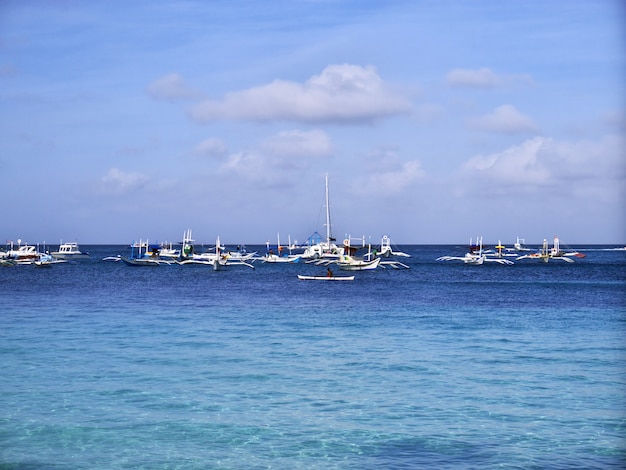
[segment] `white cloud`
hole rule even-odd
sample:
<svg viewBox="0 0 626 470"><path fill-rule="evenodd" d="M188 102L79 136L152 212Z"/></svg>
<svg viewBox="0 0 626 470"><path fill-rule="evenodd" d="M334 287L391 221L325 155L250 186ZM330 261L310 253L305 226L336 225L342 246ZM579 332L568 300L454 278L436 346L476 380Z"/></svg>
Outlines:
<svg viewBox="0 0 626 470"><path fill-rule="evenodd" d="M402 161L398 158L396 154L388 152L381 156L378 167L370 169L365 175L355 178L351 188L352 193L362 196L370 197L374 195L383 196L396 194L400 193L415 182L425 177L425 173L421 166L420 162L416 160Z"/></svg>
<svg viewBox="0 0 626 470"><path fill-rule="evenodd" d="M528 133L537 133L539 129L532 119L519 111L512 105L507 104L498 107L489 114L469 119L468 124L471 129L489 132L509 134Z"/></svg>
<svg viewBox="0 0 626 470"><path fill-rule="evenodd" d="M331 141L327 134L320 130L305 131L294 129L295 130L283 131L269 138L262 143L262 148L268 153L277 157L286 158L310 158L327 157L331 155L333 151Z"/></svg>
<svg viewBox="0 0 626 470"><path fill-rule="evenodd" d="M194 150L196 154L207 157L221 157L227 154L228 148L226 144L221 140L217 138L209 138L200 143L196 146Z"/></svg>
<svg viewBox="0 0 626 470"><path fill-rule="evenodd" d="M262 142L251 151L243 151L230 154L220 167L219 172L223 175L232 175L262 186L292 186L309 166L331 156L333 147L330 139L325 132L318 130L306 131L295 129L294 130L282 131L268 138Z"/></svg>
<svg viewBox="0 0 626 470"><path fill-rule="evenodd" d="M424 176L424 172L421 167L421 164L417 161L407 161L409 162L404 162L400 168L396 170L384 171L370 177L370 180L376 188L377 192L382 193L395 193L399 192L416 180Z"/></svg>
<svg viewBox="0 0 626 470"><path fill-rule="evenodd" d="M304 83L281 80L276 80L268 84L227 94L222 100L207 100L191 109L190 116L197 121L206 122L218 119L236 119L261 121L288 120L310 123L319 122L341 122L346 123L371 122L384 117L411 112L411 101L382 80L373 66L363 67L356 65L344 64L327 66L320 75L313 76Z"/></svg>
<svg viewBox="0 0 626 470"><path fill-rule="evenodd" d="M231 154L219 169L219 173L224 176L231 175L262 187L270 187L279 185L283 185L287 182L291 182L292 178L285 178L283 169L278 169L272 166L271 160L261 154L254 152L241 152Z"/></svg>
<svg viewBox="0 0 626 470"><path fill-rule="evenodd" d="M565 195L593 195L600 200L615 199L626 178L626 169L623 164L622 154L624 146L624 138L616 136L608 136L596 141L562 141L541 137L534 138L500 152L484 156L472 157L463 167L460 176L460 183L464 190L484 194L517 197L520 193L533 194L539 189L549 189L550 192Z"/></svg>
<svg viewBox="0 0 626 470"><path fill-rule="evenodd" d="M481 68L476 70L464 69L455 69L449 72L446 78L447 84L454 86L461 86L481 88L490 88L495 87L500 84L500 78L488 68Z"/></svg>
<svg viewBox="0 0 626 470"><path fill-rule="evenodd" d="M204 95L200 91L190 88L179 74L175 73L171 73L156 80L150 84L147 88L148 93L156 100L172 101L183 100L193 100L202 99Z"/></svg>
<svg viewBox="0 0 626 470"><path fill-rule="evenodd" d="M472 158L464 165L463 171L473 182L478 178L483 182L487 180L492 183L499 185L522 184L540 185L549 182L551 176L550 172L538 158L540 150L548 141L540 136L526 141L520 145L510 147L502 152L484 156L480 155Z"/></svg>
<svg viewBox="0 0 626 470"><path fill-rule="evenodd" d="M144 174L136 172L124 172L116 168L111 168L108 173L101 178L101 188L104 193L116 195L125 194L134 191L143 187L149 182L149 178Z"/></svg>
<svg viewBox="0 0 626 470"><path fill-rule="evenodd" d="M449 72L446 77L446 81L450 86L457 87L480 88L488 89L513 84L525 84L530 85L534 82L531 77L527 75L498 75L488 68L483 68L476 69L454 69Z"/></svg>

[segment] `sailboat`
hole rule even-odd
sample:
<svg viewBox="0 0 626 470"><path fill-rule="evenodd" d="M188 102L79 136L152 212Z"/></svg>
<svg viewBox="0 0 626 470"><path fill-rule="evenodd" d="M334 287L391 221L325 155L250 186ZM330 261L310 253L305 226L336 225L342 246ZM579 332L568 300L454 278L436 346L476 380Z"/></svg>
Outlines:
<svg viewBox="0 0 626 470"><path fill-rule="evenodd" d="M310 245L306 248L301 256L303 259L314 260L320 259L333 260L339 260L344 253L344 249L335 243L336 239L332 236L332 232L330 216L329 191L328 180L328 176L326 173L325 182L325 187L326 229L326 239Z"/></svg>

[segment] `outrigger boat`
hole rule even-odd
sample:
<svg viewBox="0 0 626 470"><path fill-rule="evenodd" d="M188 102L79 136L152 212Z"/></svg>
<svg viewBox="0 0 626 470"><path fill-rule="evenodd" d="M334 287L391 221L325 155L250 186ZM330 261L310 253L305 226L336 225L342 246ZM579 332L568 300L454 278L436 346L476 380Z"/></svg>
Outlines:
<svg viewBox="0 0 626 470"><path fill-rule="evenodd" d="M131 256L127 258L125 257L120 257L121 259L126 265L136 267L156 267L162 265L168 265L175 264L175 261L171 260L161 259L158 254L158 250L148 253L149 244L147 239L144 243L141 239L140 241L131 244Z"/></svg>
<svg viewBox="0 0 626 470"><path fill-rule="evenodd" d="M470 239L469 251L463 257L451 256L443 256L436 259L439 261L453 261L455 260L462 261L466 264L471 265L482 265L486 262L493 262L504 265L513 265L514 263L507 259L498 256L494 257L488 256L486 252L483 249L483 242L482 237L476 239L477 241L475 246ZM498 246L502 246L500 242Z"/></svg>
<svg viewBox="0 0 626 470"><path fill-rule="evenodd" d="M408 254L400 251L393 250L390 243L390 238L386 235L384 235L381 241L380 252L375 251L371 252L371 246L368 253L364 257L365 260L370 260L377 257L382 258L379 265L383 268L390 267L394 269L409 269L411 267L393 258L396 257L412 257Z"/></svg>
<svg viewBox="0 0 626 470"><path fill-rule="evenodd" d="M254 269L253 265L247 262L244 258L235 256L231 257L224 249L224 247L221 243L218 235L214 250L201 253L196 253L192 243L191 230L184 231L181 255L178 264L182 265L195 264L212 266L214 270L221 270L227 266L232 265L243 265Z"/></svg>
<svg viewBox="0 0 626 470"><path fill-rule="evenodd" d="M296 255L291 253L291 243L290 239L288 247L290 253L282 255L283 247L280 243L280 236L278 233L277 240L277 246L278 254L274 253L270 246L269 239L266 243L267 251L266 255L262 257L264 263L298 263L301 259L301 255Z"/></svg>
<svg viewBox="0 0 626 470"><path fill-rule="evenodd" d="M560 241L558 237L555 237L553 241L553 247L549 248L547 239L544 239L541 250L538 252L520 256L515 260L532 259L540 260L546 263L550 260L561 260L570 263L575 262L570 258L573 257L584 258L586 255L577 251L567 252L562 251L560 247Z"/></svg>
<svg viewBox="0 0 626 470"><path fill-rule="evenodd" d="M410 257L410 255L406 253L399 251L394 251L391 246L390 242L390 238L386 235L384 235L381 240L380 251L377 256L381 257L385 257L385 258L393 256L404 257Z"/></svg>
<svg viewBox="0 0 626 470"><path fill-rule="evenodd" d="M368 254L369 256L361 258L355 256L356 252L359 248L351 244L352 237L345 239L343 249L344 253L339 260L335 261L340 270L349 271L353 271L374 270L380 265L381 258L371 256L371 246L369 247ZM362 248L365 248L365 236L364 238L355 240L362 240Z"/></svg>
<svg viewBox="0 0 626 470"><path fill-rule="evenodd" d="M524 239L518 236L516 241L514 245L514 249L519 252L528 252L532 250L526 246L525 241Z"/></svg>

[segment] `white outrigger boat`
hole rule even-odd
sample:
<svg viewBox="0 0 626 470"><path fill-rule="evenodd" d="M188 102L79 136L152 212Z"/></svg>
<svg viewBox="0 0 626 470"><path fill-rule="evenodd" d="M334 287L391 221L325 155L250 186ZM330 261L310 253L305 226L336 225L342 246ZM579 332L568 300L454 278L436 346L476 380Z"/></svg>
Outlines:
<svg viewBox="0 0 626 470"><path fill-rule="evenodd" d="M187 230L184 235L183 242L183 249L181 253L181 259L178 263L182 265L194 264L211 266L215 270L220 270L227 265L227 257L222 252L222 247L218 236L216 240L216 244L213 251L208 251L201 253L196 253L192 244L193 240L191 237L191 230Z"/></svg>
<svg viewBox="0 0 626 470"><path fill-rule="evenodd" d="M381 262L381 258L377 257L372 257L371 246L370 246L367 254L365 257L361 258L355 256L357 249L365 247L365 237L355 240L362 240L362 247L357 247L352 244L352 237L349 237L344 240L343 251L344 253L336 263L339 269L346 271L354 271L373 270L377 268Z"/></svg>
<svg viewBox="0 0 626 470"><path fill-rule="evenodd" d="M381 238L380 252L369 252L365 255L364 259L371 259L374 257L381 257L380 267L385 268L390 267L394 269L409 269L411 267L393 258L398 257L412 257L408 254L400 251L393 250L390 243L390 239L386 234Z"/></svg>
<svg viewBox="0 0 626 470"><path fill-rule="evenodd" d="M406 253L399 251L394 251L391 246L390 242L390 238L386 235L384 235L381 240L380 250L377 254L377 256L387 258L392 256L405 257L410 257L410 255Z"/></svg>
<svg viewBox="0 0 626 470"><path fill-rule="evenodd" d="M225 250L218 235L214 249L201 253L196 253L192 243L191 230L189 229L183 234L183 246L178 264L185 265L193 264L200 265L206 265L210 266L215 270L221 270L230 265L242 265L254 269L254 266L241 256L231 256ZM250 257L254 256L253 253Z"/></svg>
<svg viewBox="0 0 626 470"><path fill-rule="evenodd" d="M277 248L278 254L274 253L270 246L269 239L266 243L267 251L266 255L262 257L263 263L297 263L301 261L302 256L299 254L291 254L291 242L290 238L288 248L290 252L287 254L282 255L283 247L280 243L280 236L281 235L277 234Z"/></svg>
<svg viewBox="0 0 626 470"><path fill-rule="evenodd" d="M466 264L471 265L482 265L486 262L493 262L504 265L513 265L513 262L500 256L491 257L483 249L483 239L477 237L477 243L475 246L470 239L469 251L463 257L451 256L443 256L436 259L439 261L456 261L454 260L462 261ZM500 242L498 246L501 246Z"/></svg>
<svg viewBox="0 0 626 470"><path fill-rule="evenodd" d="M524 239L518 236L516 241L514 244L514 249L519 252L528 252L532 250L526 246L525 241Z"/></svg>
<svg viewBox="0 0 626 470"><path fill-rule="evenodd" d="M575 257L584 258L586 255L577 251L567 252L562 251L560 245L560 241L558 237L554 237L553 242L553 247L549 248L547 239L544 239L542 246L539 252L520 256L515 260L531 259L540 260L546 263L552 260L561 260L572 264L575 261L570 257Z"/></svg>
<svg viewBox="0 0 626 470"><path fill-rule="evenodd" d="M140 240L139 242L135 242L131 244L131 255L128 257L117 257L127 265L135 267L157 267L163 265L177 264L174 260L163 259L158 256L158 251L154 251L148 252L149 245L148 240L144 241ZM109 257L102 259L106 261L117 260Z"/></svg>

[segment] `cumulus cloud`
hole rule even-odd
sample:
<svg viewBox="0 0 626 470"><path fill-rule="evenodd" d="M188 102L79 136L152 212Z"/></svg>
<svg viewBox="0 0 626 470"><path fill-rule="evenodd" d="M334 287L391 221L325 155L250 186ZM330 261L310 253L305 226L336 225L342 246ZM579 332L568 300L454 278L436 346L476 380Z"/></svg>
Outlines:
<svg viewBox="0 0 626 470"><path fill-rule="evenodd" d="M426 175L418 160L411 160L405 161L393 150L386 149L374 153L367 158L365 163L366 167L366 173L360 176L355 176L351 189L351 193L361 196L368 196L377 195L381 196L398 194L417 181L423 179Z"/></svg>
<svg viewBox="0 0 626 470"><path fill-rule="evenodd" d="M472 118L467 122L471 129L489 132L509 134L528 133L537 133L539 129L532 119L519 111L512 105L507 104L498 107L488 114Z"/></svg>
<svg viewBox="0 0 626 470"><path fill-rule="evenodd" d="M298 179L294 177L293 172L296 168L290 168L282 161L276 161L270 156L259 153L255 151L244 151L236 153L230 154L218 170L220 175L225 176L234 176L240 181L244 181L261 188L293 186Z"/></svg>
<svg viewBox="0 0 626 470"><path fill-rule="evenodd" d="M531 193L540 188L547 188L565 194L580 194L584 192L596 194L616 194L626 178L626 171L621 160L624 139L616 136L608 136L596 141L584 141L570 142L541 137L534 138L494 154L472 157L463 167L460 175L466 190L490 194L508 194Z"/></svg>
<svg viewBox="0 0 626 470"><path fill-rule="evenodd" d="M185 100L193 100L202 99L203 95L200 91L190 88L179 74L175 73L171 73L156 80L150 84L147 88L148 93L156 100L170 101Z"/></svg>
<svg viewBox="0 0 626 470"><path fill-rule="evenodd" d="M120 195L132 192L145 186L149 182L149 178L144 174L136 172L124 172L116 168L111 168L108 173L100 179L102 191L108 194Z"/></svg>
<svg viewBox="0 0 626 470"><path fill-rule="evenodd" d="M508 185L512 184L539 185L548 183L551 177L550 171L539 158L540 151L546 144L547 140L541 137L525 141L520 145L510 147L502 152L484 156L480 155L472 158L464 164L463 171L472 179L479 178L483 180L488 180L494 183Z"/></svg>
<svg viewBox="0 0 626 470"><path fill-rule="evenodd" d="M499 75L488 68L480 68L478 69L454 69L449 72L446 77L447 84L454 87L478 88L489 89L511 84L532 84L533 82L531 77L527 75Z"/></svg>
<svg viewBox="0 0 626 470"><path fill-rule="evenodd" d="M219 169L220 175L232 175L263 186L277 186L292 185L291 181L296 181L310 165L331 156L333 147L331 140L325 132L318 130L306 131L295 129L280 132L267 138L252 150L233 153L229 155Z"/></svg>
<svg viewBox="0 0 626 470"><path fill-rule="evenodd" d="M369 176L369 180L376 192L384 194L395 193L401 192L405 188L418 179L424 176L424 172L419 161L408 161L403 163L400 167L394 170L383 170L376 174Z"/></svg>
<svg viewBox="0 0 626 470"><path fill-rule="evenodd" d="M370 122L385 117L411 112L411 103L408 98L383 81L373 66L363 67L356 65L328 65L321 74L313 76L303 83L283 80L276 80L268 84L226 94L222 100L207 100L190 109L191 118L202 123L220 119L237 119L259 121L288 120L308 123L331 122L345 123Z"/></svg>

